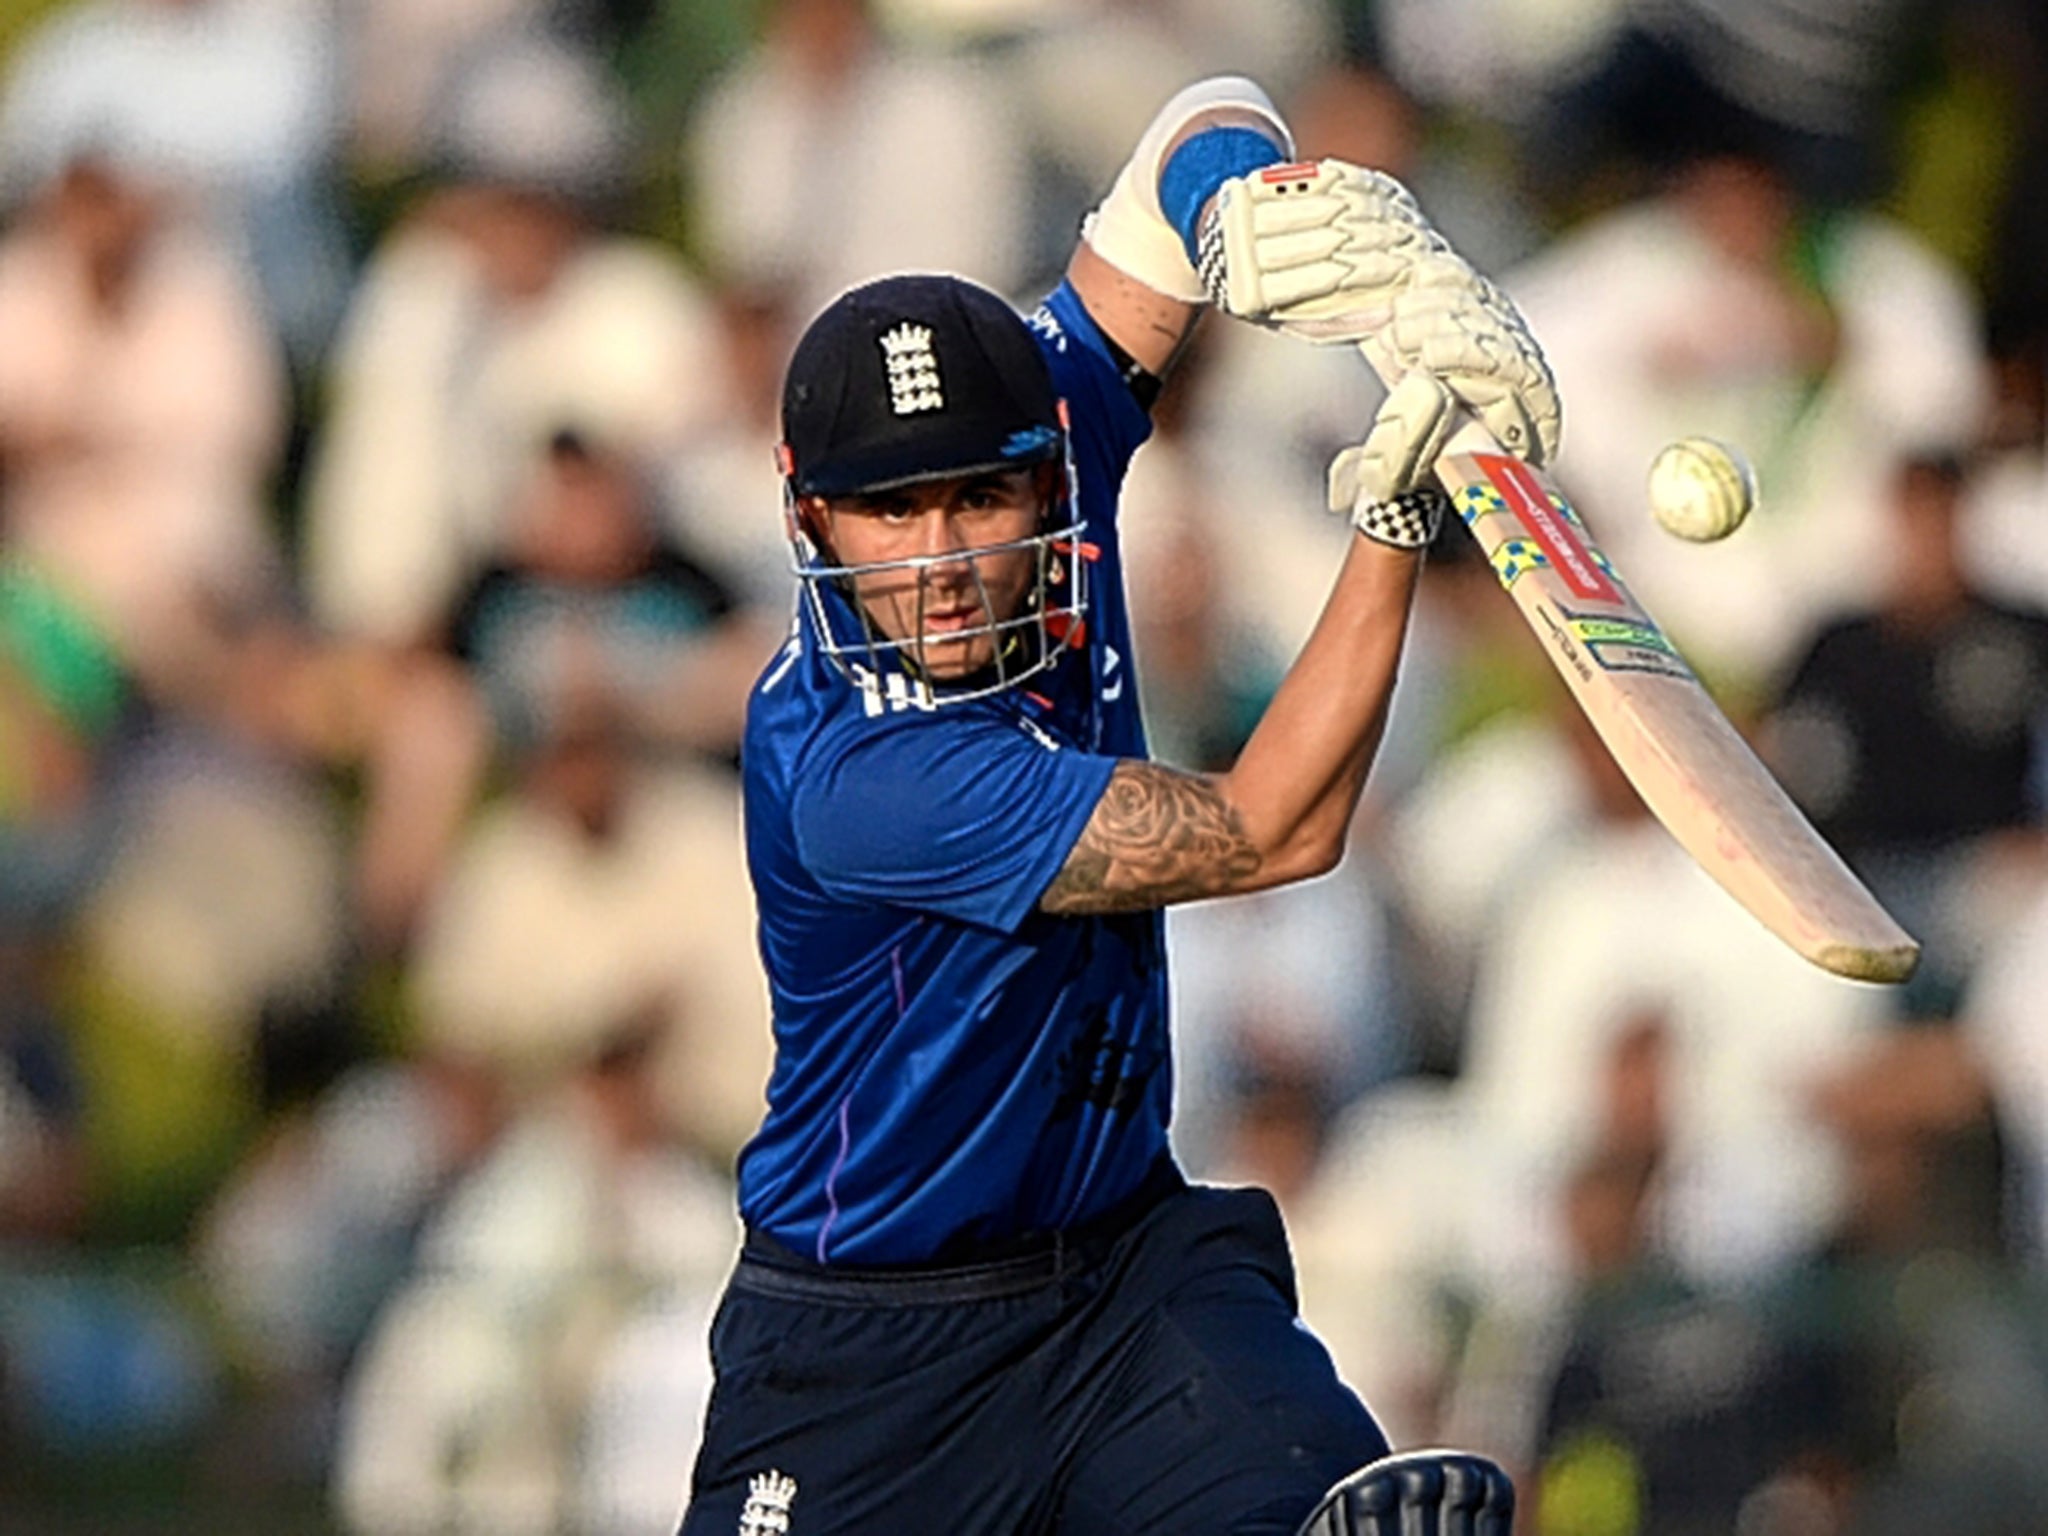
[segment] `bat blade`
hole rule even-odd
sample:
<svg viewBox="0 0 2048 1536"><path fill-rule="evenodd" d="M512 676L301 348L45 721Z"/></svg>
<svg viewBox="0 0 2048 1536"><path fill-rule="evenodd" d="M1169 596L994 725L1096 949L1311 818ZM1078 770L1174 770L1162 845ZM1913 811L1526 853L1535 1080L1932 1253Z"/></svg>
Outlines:
<svg viewBox="0 0 2048 1536"><path fill-rule="evenodd" d="M1873 982L1903 982L1918 964L1919 947L1817 831L1747 744L1591 538L1577 513L1547 474L1502 452L1482 428L1470 423L1454 435L1435 469L1453 504L1613 757L1653 814L1702 868L1749 912L1806 959L1837 975Z"/></svg>

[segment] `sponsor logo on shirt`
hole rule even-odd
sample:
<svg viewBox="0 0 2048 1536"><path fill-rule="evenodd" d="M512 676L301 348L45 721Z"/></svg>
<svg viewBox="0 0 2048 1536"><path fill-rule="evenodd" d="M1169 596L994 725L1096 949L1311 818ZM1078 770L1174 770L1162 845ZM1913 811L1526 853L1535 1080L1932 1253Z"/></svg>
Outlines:
<svg viewBox="0 0 2048 1536"><path fill-rule="evenodd" d="M855 662L849 669L862 698L864 715L871 718L914 708L929 712L936 707L930 688L924 681L899 673L880 675Z"/></svg>
<svg viewBox="0 0 2048 1536"><path fill-rule="evenodd" d="M1061 749L1061 743L1034 720L1027 716L1020 716L1016 719L1019 727L1035 741L1049 751L1057 751Z"/></svg>
<svg viewBox="0 0 2048 1536"><path fill-rule="evenodd" d="M1063 353L1067 350L1067 337L1063 328L1048 306L1041 305L1027 319L1027 325L1038 334L1053 344L1056 350Z"/></svg>
<svg viewBox="0 0 2048 1536"><path fill-rule="evenodd" d="M1143 1102L1147 1087L1161 1064L1160 1052L1147 1046L1127 1044L1111 1038L1108 1017L1100 1012L1080 1029L1073 1043L1058 1060L1061 1088L1051 1116L1054 1121L1065 1120L1089 1105L1113 1114L1131 1112Z"/></svg>

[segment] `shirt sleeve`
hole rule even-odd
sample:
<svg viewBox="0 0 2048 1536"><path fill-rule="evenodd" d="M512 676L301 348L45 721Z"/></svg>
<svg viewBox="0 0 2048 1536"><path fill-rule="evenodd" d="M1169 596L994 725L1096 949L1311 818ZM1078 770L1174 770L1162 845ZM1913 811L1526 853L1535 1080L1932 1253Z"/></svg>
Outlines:
<svg viewBox="0 0 2048 1536"><path fill-rule="evenodd" d="M1008 932L1025 921L1073 848L1109 781L1117 759L1057 745L1000 716L940 714L881 722L840 751L813 757L797 774L792 803L793 828L800 856L815 879L834 897L905 907Z"/></svg>
<svg viewBox="0 0 2048 1536"><path fill-rule="evenodd" d="M1120 483L1124 467L1151 432L1151 420L1124 382L1098 326L1070 282L1062 281L1048 296L1032 319L1057 394L1069 403L1077 465L1102 471L1112 488Z"/></svg>

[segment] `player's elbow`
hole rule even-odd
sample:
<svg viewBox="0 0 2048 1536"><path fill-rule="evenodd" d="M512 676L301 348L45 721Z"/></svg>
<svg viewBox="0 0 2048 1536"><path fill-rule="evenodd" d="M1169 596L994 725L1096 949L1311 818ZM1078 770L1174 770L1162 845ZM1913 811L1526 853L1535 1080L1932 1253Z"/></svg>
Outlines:
<svg viewBox="0 0 2048 1536"><path fill-rule="evenodd" d="M1332 873L1341 865L1347 851L1348 839L1342 830L1334 834L1321 838L1313 845L1306 858L1303 871L1297 879L1311 879Z"/></svg>
<svg viewBox="0 0 2048 1536"><path fill-rule="evenodd" d="M1348 847L1348 827L1340 825L1333 827L1303 827L1280 848L1272 852L1261 864L1268 885L1289 884L1316 878L1331 873L1342 863Z"/></svg>
<svg viewBox="0 0 2048 1536"><path fill-rule="evenodd" d="M1348 837L1345 832L1340 832L1321 845L1313 870L1314 877L1334 873L1344 861L1348 850Z"/></svg>
<svg viewBox="0 0 2048 1536"><path fill-rule="evenodd" d="M1256 802L1239 804L1240 824L1257 856L1253 870L1241 889L1264 889L1316 878L1335 870L1346 855L1351 822L1348 803L1327 798L1284 819L1260 814Z"/></svg>

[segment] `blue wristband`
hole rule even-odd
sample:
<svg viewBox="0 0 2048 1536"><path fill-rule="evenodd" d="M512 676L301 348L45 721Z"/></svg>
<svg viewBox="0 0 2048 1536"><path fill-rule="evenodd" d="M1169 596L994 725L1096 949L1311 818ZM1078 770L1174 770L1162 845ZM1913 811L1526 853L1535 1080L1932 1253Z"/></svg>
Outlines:
<svg viewBox="0 0 2048 1536"><path fill-rule="evenodd" d="M1157 188L1161 209L1170 225L1178 232L1192 262L1198 259L1197 223L1202 209L1226 180L1285 160L1285 152L1260 132L1240 127L1217 127L1200 131L1174 149L1159 174Z"/></svg>

